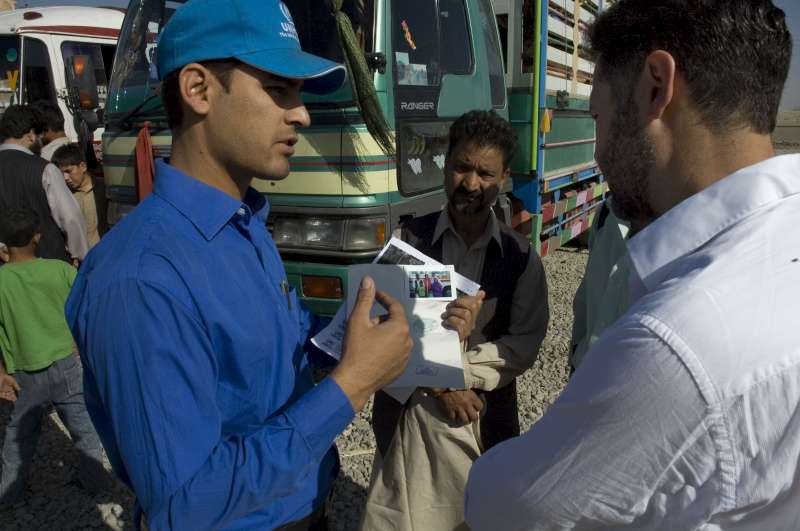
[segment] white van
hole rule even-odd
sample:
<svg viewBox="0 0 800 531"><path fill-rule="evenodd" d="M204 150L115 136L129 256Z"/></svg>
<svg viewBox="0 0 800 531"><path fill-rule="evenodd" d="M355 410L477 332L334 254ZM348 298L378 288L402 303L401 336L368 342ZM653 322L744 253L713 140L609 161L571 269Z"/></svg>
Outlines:
<svg viewBox="0 0 800 531"><path fill-rule="evenodd" d="M72 113L69 108L65 66L73 56L87 56L91 59L98 91L100 109L104 108L117 40L124 16L124 9L68 6L58 7L24 8L0 13L0 114L8 105L46 100L57 102L65 118L65 132L72 141L77 141L78 137ZM102 133L102 127L94 131L95 144L98 148Z"/></svg>

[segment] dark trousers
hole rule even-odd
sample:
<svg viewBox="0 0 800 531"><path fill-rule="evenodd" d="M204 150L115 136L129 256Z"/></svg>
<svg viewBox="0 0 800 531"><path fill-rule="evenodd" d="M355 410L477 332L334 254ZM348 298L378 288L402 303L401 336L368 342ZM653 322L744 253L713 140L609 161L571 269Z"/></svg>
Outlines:
<svg viewBox="0 0 800 531"><path fill-rule="evenodd" d="M102 463L101 443L93 427L84 403L81 366L75 354L57 361L45 369L34 372L18 371L13 375L21 388L5 433L5 440L2 451L2 475L0 479L0 503L12 503L20 499L24 490L27 474L34 455L41 428L44 413L48 405L52 404L68 431L81 456L79 471L79 481L89 489L102 482L105 474Z"/></svg>

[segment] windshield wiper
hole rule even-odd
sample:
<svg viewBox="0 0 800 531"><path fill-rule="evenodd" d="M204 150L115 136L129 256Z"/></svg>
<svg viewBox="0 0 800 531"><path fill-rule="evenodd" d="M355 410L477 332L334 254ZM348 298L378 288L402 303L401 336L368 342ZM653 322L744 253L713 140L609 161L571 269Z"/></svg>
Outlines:
<svg viewBox="0 0 800 531"><path fill-rule="evenodd" d="M149 96L138 105L120 117L109 121L110 124L120 124L124 129L128 129L132 127L132 120L141 114L142 109L149 103L159 98L159 93L154 93Z"/></svg>

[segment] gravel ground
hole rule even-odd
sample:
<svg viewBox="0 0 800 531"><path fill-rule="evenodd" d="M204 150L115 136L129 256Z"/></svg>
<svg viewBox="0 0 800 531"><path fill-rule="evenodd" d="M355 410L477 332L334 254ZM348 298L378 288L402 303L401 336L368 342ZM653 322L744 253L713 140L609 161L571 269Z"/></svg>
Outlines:
<svg viewBox="0 0 800 531"><path fill-rule="evenodd" d="M117 530L133 529L131 522L133 498L127 489L118 484L111 491L92 497L73 481L77 459L77 454L56 415L52 413L46 419L33 465L24 502L0 511L0 531L112 529ZM518 380L522 429L527 430L556 398L566 382L568 374L566 354L568 350L572 319L571 301L585 267L587 252L566 248L557 251L543 260L548 279L551 317L548 333L535 366ZM375 445L369 425L370 404L337 440L342 460L342 471L334 487L332 529L339 531L356 530L365 500ZM4 433L11 409L7 402L0 400L0 431Z"/></svg>

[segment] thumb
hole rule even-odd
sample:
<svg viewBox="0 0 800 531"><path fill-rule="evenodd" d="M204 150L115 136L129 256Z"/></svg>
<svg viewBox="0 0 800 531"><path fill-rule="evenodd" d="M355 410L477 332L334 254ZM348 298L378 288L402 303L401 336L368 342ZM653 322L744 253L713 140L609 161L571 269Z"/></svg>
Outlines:
<svg viewBox="0 0 800 531"><path fill-rule="evenodd" d="M17 382L13 377L9 377L10 379L11 384L15 391L20 392L21 388Z"/></svg>
<svg viewBox="0 0 800 531"><path fill-rule="evenodd" d="M373 279L369 275L362 278L356 301L351 314L351 320L355 319L364 322L368 322L370 319L370 312L374 303L375 293L375 287Z"/></svg>

